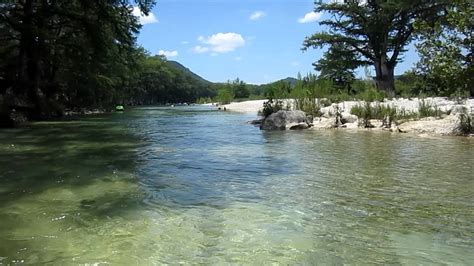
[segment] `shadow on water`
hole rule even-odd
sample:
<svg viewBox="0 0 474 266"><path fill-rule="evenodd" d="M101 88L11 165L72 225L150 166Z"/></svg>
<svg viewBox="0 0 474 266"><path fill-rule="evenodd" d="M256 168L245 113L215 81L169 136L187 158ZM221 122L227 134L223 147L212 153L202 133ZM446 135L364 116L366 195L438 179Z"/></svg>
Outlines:
<svg viewBox="0 0 474 266"><path fill-rule="evenodd" d="M2 172L0 179L4 185L0 192L0 205L5 205L24 196L28 196L56 187L79 186L85 186L99 179L113 181L115 172L133 173L135 165L135 153L138 146L137 140L132 138L125 128L112 122L106 122L104 117L79 121L72 121L41 123L35 124L28 128L16 129L0 133L2 141L0 149L0 168Z"/></svg>

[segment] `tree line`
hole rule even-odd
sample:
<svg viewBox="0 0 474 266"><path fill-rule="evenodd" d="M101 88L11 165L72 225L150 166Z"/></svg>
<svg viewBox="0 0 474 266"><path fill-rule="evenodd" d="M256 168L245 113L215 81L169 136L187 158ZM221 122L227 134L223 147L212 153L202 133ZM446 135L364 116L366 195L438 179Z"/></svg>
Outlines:
<svg viewBox="0 0 474 266"><path fill-rule="evenodd" d="M191 102L200 97L214 97L217 91L209 84L196 79L169 64L164 57L151 55L136 44L136 37L141 27L137 17L132 14L133 8L129 0L70 0L66 1L58 0L49 1L37 0L7 0L0 3L0 124L7 125L11 124L13 115L20 113L31 119L43 119L62 115L65 110L75 110L83 108L104 108L117 104L153 104L171 102ZM147 16L156 1L144 0L135 0L134 4Z"/></svg>

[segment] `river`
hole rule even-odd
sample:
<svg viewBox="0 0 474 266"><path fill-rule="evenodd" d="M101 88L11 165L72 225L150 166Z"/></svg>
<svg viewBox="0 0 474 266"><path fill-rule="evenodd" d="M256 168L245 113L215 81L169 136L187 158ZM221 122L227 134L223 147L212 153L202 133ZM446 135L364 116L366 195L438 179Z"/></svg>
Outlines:
<svg viewBox="0 0 474 266"><path fill-rule="evenodd" d="M332 264L468 265L474 263L474 139L461 137L423 137L383 132L330 130L318 131L264 132L246 123L252 116L234 113L209 111L209 107L194 106L190 107L148 107L132 109L125 112L85 117L79 120L36 123L26 128L0 130L0 264L115 264L136 265L192 263L197 264Z"/></svg>

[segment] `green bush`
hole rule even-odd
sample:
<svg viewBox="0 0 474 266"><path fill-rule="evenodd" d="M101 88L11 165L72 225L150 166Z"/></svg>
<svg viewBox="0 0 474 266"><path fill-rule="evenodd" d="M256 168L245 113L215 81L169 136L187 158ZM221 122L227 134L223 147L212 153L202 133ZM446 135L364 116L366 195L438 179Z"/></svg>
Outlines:
<svg viewBox="0 0 474 266"><path fill-rule="evenodd" d="M209 97L201 97L197 99L196 102L198 104L202 104L211 103L213 102L211 98Z"/></svg>
<svg viewBox="0 0 474 266"><path fill-rule="evenodd" d="M461 112L460 113L460 120L459 129L458 129L461 133L466 135L474 133L474 120L471 115L467 112L467 108L463 107Z"/></svg>
<svg viewBox="0 0 474 266"><path fill-rule="evenodd" d="M271 114L285 109L284 106L283 102L284 101L276 99L278 100L269 99L269 100L263 103L263 108L261 112L260 111L260 115L265 117L265 118L271 115Z"/></svg>
<svg viewBox="0 0 474 266"><path fill-rule="evenodd" d="M215 100L221 104L228 104L232 102L234 98L234 95L231 89L227 87L226 87L219 89Z"/></svg>
<svg viewBox="0 0 474 266"><path fill-rule="evenodd" d="M440 109L435 105L431 104L427 101L425 99L421 99L421 101L419 101L418 108L418 116L419 118L428 117L441 117L442 113Z"/></svg>
<svg viewBox="0 0 474 266"><path fill-rule="evenodd" d="M370 123L370 119L373 119L373 112L372 107L370 102L367 101L363 104L352 107L350 113L359 117L359 126L365 127L366 128L370 128L374 126Z"/></svg>
<svg viewBox="0 0 474 266"><path fill-rule="evenodd" d="M372 105L370 101L366 101L362 104L356 105L352 107L350 113L357 116L361 119L360 125L364 127L374 127L370 123L370 119L375 119L382 120L384 127L391 127L391 124L398 119L398 114L396 108L378 103Z"/></svg>

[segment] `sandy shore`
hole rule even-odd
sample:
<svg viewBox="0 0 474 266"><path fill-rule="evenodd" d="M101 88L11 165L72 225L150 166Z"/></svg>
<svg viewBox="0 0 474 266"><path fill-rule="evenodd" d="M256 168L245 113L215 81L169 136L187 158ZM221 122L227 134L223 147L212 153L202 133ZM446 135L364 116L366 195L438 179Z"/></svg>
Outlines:
<svg viewBox="0 0 474 266"><path fill-rule="evenodd" d="M225 105L222 106L226 108L226 110L238 112L242 113L253 114L257 115L258 111L263 107L263 103L268 100L251 100L253 101L235 102Z"/></svg>

